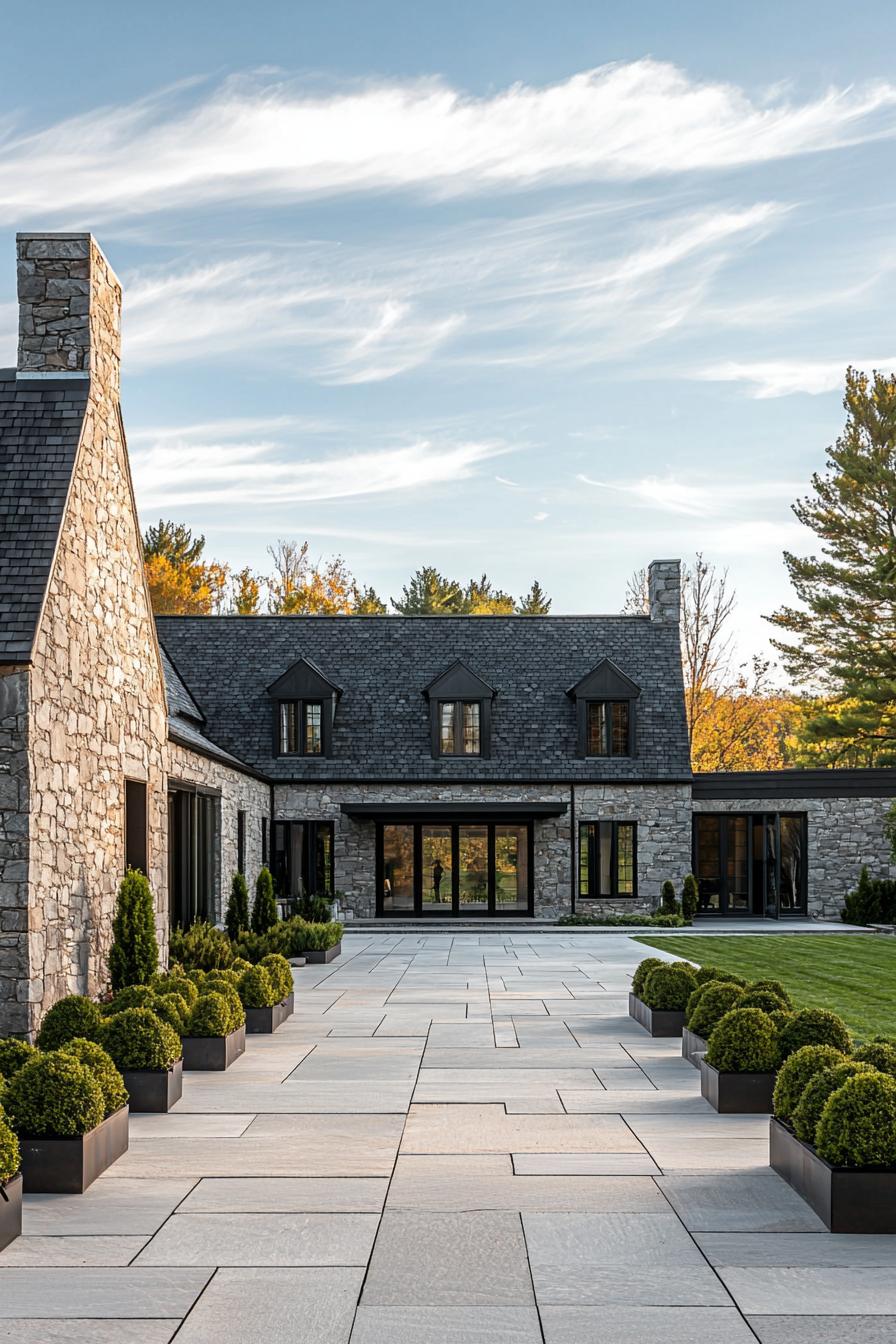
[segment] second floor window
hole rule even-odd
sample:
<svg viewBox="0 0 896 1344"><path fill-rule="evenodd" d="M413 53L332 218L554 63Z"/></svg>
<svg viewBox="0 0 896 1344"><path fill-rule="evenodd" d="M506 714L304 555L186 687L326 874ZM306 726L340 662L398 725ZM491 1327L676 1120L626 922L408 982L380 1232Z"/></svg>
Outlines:
<svg viewBox="0 0 896 1344"><path fill-rule="evenodd" d="M280 703L280 753L286 755L321 755L323 750L322 728L323 706L319 701L290 701Z"/></svg>
<svg viewBox="0 0 896 1344"><path fill-rule="evenodd" d="M442 701L439 706L439 744L440 754L444 756L481 756L480 702L476 701Z"/></svg>
<svg viewBox="0 0 896 1344"><path fill-rule="evenodd" d="M588 701L587 710L586 755L595 757L631 755L630 738L630 707L628 701Z"/></svg>

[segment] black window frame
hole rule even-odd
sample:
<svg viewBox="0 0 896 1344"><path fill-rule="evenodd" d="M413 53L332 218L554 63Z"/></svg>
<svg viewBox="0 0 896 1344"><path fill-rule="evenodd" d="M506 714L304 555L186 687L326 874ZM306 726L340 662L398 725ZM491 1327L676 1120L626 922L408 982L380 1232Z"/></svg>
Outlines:
<svg viewBox="0 0 896 1344"><path fill-rule="evenodd" d="M435 918L448 913L439 909L427 910L423 898L423 831L430 826L450 828L452 853L451 876L451 918L465 917L459 891L460 869L459 859L460 831L469 827L485 829L487 833L487 909L475 909L475 918L532 918L534 913L535 869L535 822L528 818L492 816L483 819L473 808L467 816L443 818L437 816L396 818L395 822L379 819L376 823L376 918ZM413 910L384 912L384 829L393 825L410 829L413 835ZM526 910L514 908L511 912L497 902L496 835L498 831L508 826L525 831L526 873Z"/></svg>
<svg viewBox="0 0 896 1344"><path fill-rule="evenodd" d="M246 812L242 809L238 809L237 814L237 871L241 874L245 875L246 850Z"/></svg>
<svg viewBox="0 0 896 1344"><path fill-rule="evenodd" d="M317 759L330 756L332 748L331 715L327 713L327 702L319 697L287 698L275 701L274 732L274 743L275 755L279 757L302 757ZM308 751L308 711L311 707L318 709L320 718L319 729L320 751ZM295 708L294 722L296 750L284 746L283 711L289 708Z"/></svg>
<svg viewBox="0 0 896 1344"><path fill-rule="evenodd" d="M699 810L692 813L692 869L698 881L698 915L729 917L779 919L783 910L788 918L808 918L809 825L807 811L789 809L779 810L772 807L767 809ZM786 820L797 823L799 830L799 848L802 859L799 872L799 888L795 904L783 905L781 822ZM746 874L749 908L733 905L729 864L734 820L746 821ZM706 818L716 822L718 827L718 879L717 906L711 904L712 892L705 888L699 844L700 825ZM760 855L756 854L756 830L760 835Z"/></svg>
<svg viewBox="0 0 896 1344"><path fill-rule="evenodd" d="M148 818L148 783L144 780L126 778L124 782L124 872L130 868L148 875L149 847Z"/></svg>
<svg viewBox="0 0 896 1344"><path fill-rule="evenodd" d="M435 699L431 702L432 716L433 754L434 758L478 760L489 755L487 747L490 742L490 701L477 697L466 697L453 696ZM442 736L441 731L443 707L447 705L453 705L453 740L455 745L464 743L464 711L466 706L476 706L478 710L478 751L470 752L463 750L446 751L442 749Z"/></svg>
<svg viewBox="0 0 896 1344"><path fill-rule="evenodd" d="M587 697L579 699L579 755L588 759L628 759L634 757L636 710L637 699L617 696L612 698L606 697ZM608 748L607 752L591 751L590 746L590 721L593 707L598 705L609 706L610 710L608 729ZM617 706L625 706L627 717L626 749L622 751L614 751L615 723L615 711Z"/></svg>
<svg viewBox="0 0 896 1344"><path fill-rule="evenodd" d="M279 899L288 906L293 905L304 896L323 896L331 900L335 895L335 825L331 819L278 819L271 825L271 864L275 887ZM301 874L292 873L292 860L293 848L289 833L293 827L303 828L301 850ZM326 849L324 879L321 884L320 846Z"/></svg>
<svg viewBox="0 0 896 1344"><path fill-rule="evenodd" d="M576 882L577 898L581 900L635 900L638 894L638 822L629 818L599 818L595 819L580 819L578 837L579 844ZM630 828L632 833L632 891L619 892L619 831L621 827ZM600 892L601 856L600 826L610 826L610 858L611 892ZM587 871L588 890L583 892L582 883L583 871Z"/></svg>
<svg viewBox="0 0 896 1344"><path fill-rule="evenodd" d="M169 922L171 927L189 928L196 921L215 920L220 871L221 797L219 793L174 781L168 793L168 860Z"/></svg>

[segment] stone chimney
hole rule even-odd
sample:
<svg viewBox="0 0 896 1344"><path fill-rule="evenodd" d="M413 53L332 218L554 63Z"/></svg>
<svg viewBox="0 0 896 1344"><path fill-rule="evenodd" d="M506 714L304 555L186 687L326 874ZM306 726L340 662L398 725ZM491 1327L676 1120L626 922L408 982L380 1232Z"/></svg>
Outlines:
<svg viewBox="0 0 896 1344"><path fill-rule="evenodd" d="M681 600L681 562L677 559L672 560L656 560L650 563L648 572L649 613L651 621L678 625L680 620Z"/></svg>
<svg viewBox="0 0 896 1344"><path fill-rule="evenodd" d="M100 395L119 397L121 286L94 238L89 233L18 233L17 238L17 274L19 309L18 377L30 378L90 375Z"/></svg>

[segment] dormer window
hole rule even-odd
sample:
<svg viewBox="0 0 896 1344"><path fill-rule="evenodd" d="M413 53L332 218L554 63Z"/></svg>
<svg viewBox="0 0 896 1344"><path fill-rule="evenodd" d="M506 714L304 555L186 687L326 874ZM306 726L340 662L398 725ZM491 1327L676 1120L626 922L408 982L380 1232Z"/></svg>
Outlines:
<svg viewBox="0 0 896 1344"><path fill-rule="evenodd" d="M440 742L440 756L481 756L481 706L479 701L439 701Z"/></svg>
<svg viewBox="0 0 896 1344"><path fill-rule="evenodd" d="M323 704L319 701L281 701L280 706L280 755L323 755Z"/></svg>
<svg viewBox="0 0 896 1344"><path fill-rule="evenodd" d="M423 692L430 704L430 723L431 751L433 758L487 758L490 754L491 707L497 691L459 660L430 682Z"/></svg>
<svg viewBox="0 0 896 1344"><path fill-rule="evenodd" d="M630 741L631 714L629 701L598 701L588 700L586 704L587 721L586 742L586 755L590 757L631 756Z"/></svg>
<svg viewBox="0 0 896 1344"><path fill-rule="evenodd" d="M578 756L588 758L609 758L630 757L635 755L636 700L640 697L640 688L609 659L604 659L577 683L567 691L567 695L576 702Z"/></svg>
<svg viewBox="0 0 896 1344"><path fill-rule="evenodd" d="M332 731L336 705L341 694L340 688L330 681L318 667L303 657L268 688L268 695L274 703L274 754L280 756L327 757L332 754Z"/></svg>

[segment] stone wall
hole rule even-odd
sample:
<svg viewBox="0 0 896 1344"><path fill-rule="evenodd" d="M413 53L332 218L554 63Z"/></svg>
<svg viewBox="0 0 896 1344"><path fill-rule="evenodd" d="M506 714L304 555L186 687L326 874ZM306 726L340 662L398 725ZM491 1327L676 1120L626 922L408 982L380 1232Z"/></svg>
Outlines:
<svg viewBox="0 0 896 1344"><path fill-rule="evenodd" d="M694 813L746 813L779 812L806 813L808 821L808 913L815 918L838 919L847 893L855 888L862 865L867 865L872 876L896 878L896 867L891 861L889 844L882 829L893 798L848 796L839 798L747 798L735 800L699 800L692 805Z"/></svg>
<svg viewBox="0 0 896 1344"><path fill-rule="evenodd" d="M580 914L641 913L653 911L659 904L662 883L668 879L673 881L679 894L683 880L691 869L691 785L645 785L633 786L575 786L575 815L577 824L586 821L635 821L637 825L637 895L633 898L601 899L577 898L576 909Z"/></svg>
<svg viewBox="0 0 896 1344"><path fill-rule="evenodd" d="M233 874L237 871L238 848L238 811L246 812L245 849L245 874L252 899L255 881L262 864L262 822L270 818L270 789L268 785L172 741L169 745L169 787L175 788L180 781L217 794L220 800L218 818L219 829L216 858L215 920L219 922L223 920Z"/></svg>
<svg viewBox="0 0 896 1344"><path fill-rule="evenodd" d="M28 951L28 933L29 882L28 877L29 821L28 711L29 675L26 669L0 670L0 1036L27 1031L30 978Z"/></svg>

